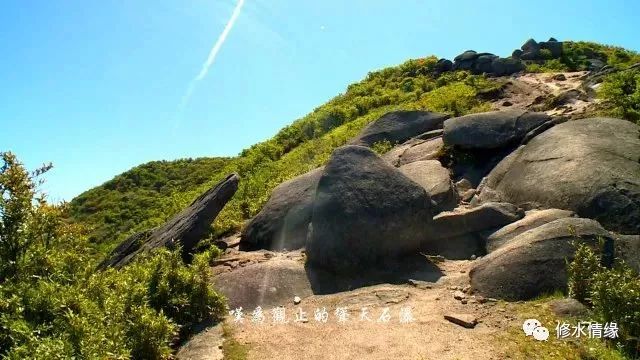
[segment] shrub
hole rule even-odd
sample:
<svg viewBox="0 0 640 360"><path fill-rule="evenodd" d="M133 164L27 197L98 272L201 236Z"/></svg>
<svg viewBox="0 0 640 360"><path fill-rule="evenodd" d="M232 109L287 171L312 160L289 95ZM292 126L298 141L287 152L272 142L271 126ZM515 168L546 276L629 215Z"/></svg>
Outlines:
<svg viewBox="0 0 640 360"><path fill-rule="evenodd" d="M544 59L549 60L553 58L553 54L552 54L551 50L547 49L540 49L540 56Z"/></svg>
<svg viewBox="0 0 640 360"><path fill-rule="evenodd" d="M378 154L383 154L387 152L393 148L394 144L388 140L384 140L376 142L371 146L372 150Z"/></svg>
<svg viewBox="0 0 640 360"><path fill-rule="evenodd" d="M593 275L602 270L600 264L600 259L591 248L583 244L581 244L576 246L576 250L574 260L567 265L568 280L568 292L570 296L584 303L591 303L590 295L592 287L592 283Z"/></svg>
<svg viewBox="0 0 640 360"><path fill-rule="evenodd" d="M611 107L610 111L611 115L621 117L640 124L640 71L636 70L631 70L627 71L621 71L610 75L605 78L598 92L599 97L605 100Z"/></svg>
<svg viewBox="0 0 640 360"><path fill-rule="evenodd" d="M65 206L50 206L38 192L36 177L47 171L48 166L29 174L12 153L0 153L4 165L0 169L0 357L11 359L101 358L118 359L163 359L169 357L178 332L197 322L208 320L218 320L225 311L224 299L213 290L208 280L208 268L211 258L219 254L216 247L195 256L191 265L182 264L179 252L160 251L154 255L139 259L125 269L94 273L96 262L88 255L89 245L82 227L64 222Z"/></svg>
<svg viewBox="0 0 640 360"><path fill-rule="evenodd" d="M454 83L436 89L423 95L421 102L425 109L432 111L452 114L454 116L459 116L467 112L480 103L476 96L476 92L474 88L464 83Z"/></svg>
<svg viewBox="0 0 640 360"><path fill-rule="evenodd" d="M568 267L570 295L592 306L593 312L601 323L617 323L619 330L619 338L615 339L626 352L637 357L640 346L640 276L632 269L621 261L617 262L611 269L606 268L599 265L600 259L591 248L584 244L579 244L576 249L575 257Z"/></svg>
<svg viewBox="0 0 640 360"><path fill-rule="evenodd" d="M629 267L623 263L619 263L614 269L604 269L594 274L591 295L594 311L602 322L614 322L618 324L619 330L619 339L622 345L628 352L636 357L640 355L640 277Z"/></svg>

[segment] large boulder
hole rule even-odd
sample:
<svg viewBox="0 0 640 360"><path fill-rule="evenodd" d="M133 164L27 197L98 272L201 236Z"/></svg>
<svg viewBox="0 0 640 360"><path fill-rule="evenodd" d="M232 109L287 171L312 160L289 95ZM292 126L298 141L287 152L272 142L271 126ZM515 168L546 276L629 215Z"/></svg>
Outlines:
<svg viewBox="0 0 640 360"><path fill-rule="evenodd" d="M306 253L310 264L337 272L350 269L366 267L402 255L415 252L419 249L422 237L432 217L433 206L430 197L422 187L412 181L395 168L384 161L368 148L360 146L344 146L335 150L325 168L317 188L310 229L306 246Z"/></svg>
<svg viewBox="0 0 640 360"><path fill-rule="evenodd" d="M477 261L475 266L470 271L471 284L474 291L484 296L508 300L528 300L544 294L566 290L567 282L566 261L572 261L575 252L574 241L596 247L600 239L610 242L614 241L610 234L595 221L590 219L574 218L563 218L540 226L521 234L514 238L507 244Z"/></svg>
<svg viewBox="0 0 640 360"><path fill-rule="evenodd" d="M551 41L544 42L540 42L539 44L541 49L545 49L548 50L553 58L558 58L562 56L563 50L563 43L558 41L554 41L550 40Z"/></svg>
<svg viewBox="0 0 640 360"><path fill-rule="evenodd" d="M488 237L486 246L487 252L491 252L508 243L509 241L522 233L555 220L574 216L574 212L566 210L556 209L546 209L544 210L535 210L527 211L524 218L501 228L497 231L493 233Z"/></svg>
<svg viewBox="0 0 640 360"><path fill-rule="evenodd" d="M454 58L454 62L463 61L473 60L477 58L478 57L478 53L476 51L472 50L468 50L458 55Z"/></svg>
<svg viewBox="0 0 640 360"><path fill-rule="evenodd" d="M529 39L523 44L521 48L523 52L519 57L523 60L535 60L540 58L540 45L533 39Z"/></svg>
<svg viewBox="0 0 640 360"><path fill-rule="evenodd" d="M457 193L450 177L449 170L445 168L436 160L425 160L413 162L402 166L399 169L403 174L424 188L436 205L436 211L439 212L454 209L457 204Z"/></svg>
<svg viewBox="0 0 640 360"><path fill-rule="evenodd" d="M525 52L536 52L540 50L540 46L534 39L530 38L521 46L521 49Z"/></svg>
<svg viewBox="0 0 640 360"><path fill-rule="evenodd" d="M491 171L479 196L480 201L507 201L526 208L557 208L575 211L579 216L598 220L605 228L624 234L640 234L640 139L638 135L640 127L628 121L608 118L591 118L562 123L540 134L505 158Z"/></svg>
<svg viewBox="0 0 640 360"><path fill-rule="evenodd" d="M449 119L444 122L444 131L443 140L446 145L453 145L465 149L491 149L503 147L519 143L526 135L530 131L552 119L548 115L541 113L529 112L522 110L508 110L506 111L497 111L474 114Z"/></svg>
<svg viewBox="0 0 640 360"><path fill-rule="evenodd" d="M290 250L304 247L306 240L306 236L311 217L316 187L324 168L318 168L278 185L272 192L271 196L260 212L243 228L240 245L240 250L252 250L261 249L280 250L285 249Z"/></svg>
<svg viewBox="0 0 640 360"><path fill-rule="evenodd" d="M476 59L479 55L476 51L468 50L455 57L452 69L455 70L472 70L474 63Z"/></svg>
<svg viewBox="0 0 640 360"><path fill-rule="evenodd" d="M472 69L474 73L493 73L492 62L500 57L492 54L482 54L477 57L474 62Z"/></svg>
<svg viewBox="0 0 640 360"><path fill-rule="evenodd" d="M150 252L158 248L165 247L172 249L181 246L183 253L187 254L208 234L211 224L222 209L235 193L238 187L239 179L238 174L231 174L194 200L191 205L178 214L169 219L166 223L158 227L133 234L112 251L109 256L97 267L101 270L110 267L119 268L131 262L138 254Z"/></svg>
<svg viewBox="0 0 640 360"><path fill-rule="evenodd" d="M451 71L453 68L453 62L447 59L442 58L440 59L439 59L434 68L434 71L436 75L446 72Z"/></svg>
<svg viewBox="0 0 640 360"><path fill-rule="evenodd" d="M430 131L442 128L442 124L448 117L448 115L438 113L422 111L394 111L386 114L368 125L362 130L360 134L350 141L350 144L359 145L370 146L377 142L386 140L392 143L402 143L414 136Z"/></svg>
<svg viewBox="0 0 640 360"><path fill-rule="evenodd" d="M518 58L515 58L497 58L492 61L491 65L491 69L490 73L495 75L500 76L510 75L518 72L524 70L525 66Z"/></svg>

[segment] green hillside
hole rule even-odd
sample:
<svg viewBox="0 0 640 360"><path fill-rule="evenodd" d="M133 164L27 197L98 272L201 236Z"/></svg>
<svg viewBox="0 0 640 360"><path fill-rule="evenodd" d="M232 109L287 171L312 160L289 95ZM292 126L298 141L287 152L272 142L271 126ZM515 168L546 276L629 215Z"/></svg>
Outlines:
<svg viewBox="0 0 640 360"><path fill-rule="evenodd" d="M73 199L70 205L72 219L91 226L91 239L101 253L109 250L131 232L158 225L184 207L200 193L232 172L240 173L241 181L238 191L215 221L212 229L217 236L239 230L245 220L257 214L268 198L272 189L283 181L322 165L328 158L333 149L344 144L367 124L390 110L422 109L459 115L488 109L488 104L478 95L499 87L503 80L457 71L435 75L436 56L410 60L400 65L369 73L364 80L348 86L346 91L281 130L269 140L252 146L233 158L204 158L192 160L162 161L147 163L117 176L112 180ZM578 70L587 69L587 59L597 58L610 65L621 68L640 61L639 54L624 49L585 42L565 42L563 58L527 63L527 72ZM640 101L636 99L640 86L629 89L628 83L635 81L636 71L623 78L612 81L603 95L619 99L626 93L630 99L613 104L608 111L635 121Z"/></svg>

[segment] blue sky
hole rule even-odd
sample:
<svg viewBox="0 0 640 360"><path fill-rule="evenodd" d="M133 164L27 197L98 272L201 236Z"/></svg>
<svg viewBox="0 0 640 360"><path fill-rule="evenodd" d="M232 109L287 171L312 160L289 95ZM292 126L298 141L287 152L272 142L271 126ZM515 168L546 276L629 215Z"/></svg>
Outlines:
<svg viewBox="0 0 640 360"><path fill-rule="evenodd" d="M55 164L44 185L52 200L68 199L138 164L153 160L189 157L234 155L252 144L269 138L278 130L344 90L348 84L363 78L369 71L431 54L450 58L467 49L508 55L530 37L545 41L550 35L562 40L590 40L640 50L638 26L639 1L469 1L301 0L246 0L209 70L195 84L187 103L182 103L191 83L198 76L238 2L234 0L152 1L6 0L0 6L0 151L13 150L30 169L49 160Z"/></svg>

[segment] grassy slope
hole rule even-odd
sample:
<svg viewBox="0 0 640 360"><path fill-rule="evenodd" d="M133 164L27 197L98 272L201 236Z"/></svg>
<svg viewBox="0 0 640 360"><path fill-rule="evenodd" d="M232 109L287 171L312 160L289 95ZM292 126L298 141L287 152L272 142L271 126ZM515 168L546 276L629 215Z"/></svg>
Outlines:
<svg viewBox="0 0 640 360"><path fill-rule="evenodd" d="M273 138L246 149L237 157L153 162L139 166L116 177L107 183L86 192L71 201L71 218L92 227L92 239L99 253L107 252L131 232L158 225L185 206L203 191L232 172L238 172L242 179L238 191L216 220L213 227L216 236L238 230L245 220L255 215L267 200L272 189L281 182L324 164L333 150L358 133L362 128L388 111L404 109L420 109L450 113L456 115L488 109L475 95L498 85L495 81L461 72L449 73L436 77L433 73L436 57L410 60L397 66L370 73L365 79L348 87L345 93L337 96L304 117L279 131ZM585 59L597 57L614 66L624 66L640 61L639 54L621 49L590 43L579 42L565 44L565 56L560 60L552 60L527 66L532 71L578 70L586 67Z"/></svg>

